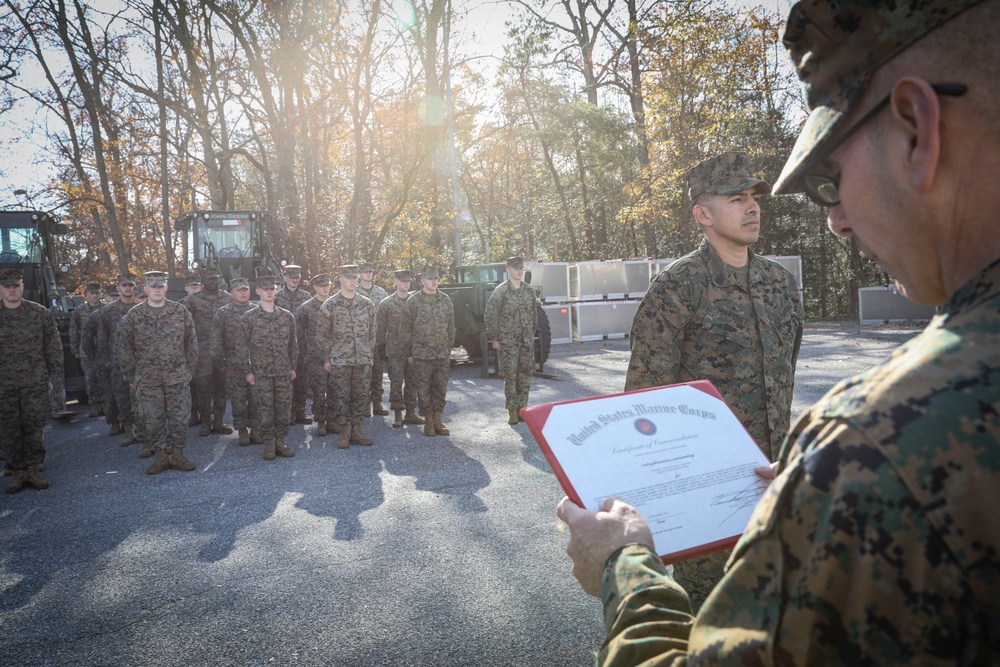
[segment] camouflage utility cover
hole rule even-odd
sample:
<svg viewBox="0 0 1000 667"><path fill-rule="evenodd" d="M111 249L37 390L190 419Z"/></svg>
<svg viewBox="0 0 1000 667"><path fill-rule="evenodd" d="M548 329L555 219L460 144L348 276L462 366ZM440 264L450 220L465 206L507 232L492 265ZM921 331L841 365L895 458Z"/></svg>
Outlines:
<svg viewBox="0 0 1000 667"><path fill-rule="evenodd" d="M406 356L418 359L449 359L454 345L456 328L453 303L448 295L439 291L431 295L421 290L410 296L407 301L406 336L404 343L410 350Z"/></svg>
<svg viewBox="0 0 1000 667"><path fill-rule="evenodd" d="M994 261L952 296L926 330L869 372L840 383L796 423L781 451L779 475L759 502L729 564L729 569L692 626L686 597L650 549L633 544L609 559L601 585L608 641L600 655L601 665L650 664L813 665L1000 664L1000 523L993 513L1000 479L1000 261Z"/></svg>
<svg viewBox="0 0 1000 667"><path fill-rule="evenodd" d="M631 354L625 385L626 391L708 378L766 454L774 461L790 423L794 371L802 335L803 313L793 276L778 264L750 252L750 291L744 279L725 263L704 239L699 249L677 260L654 278L634 317L630 334Z"/></svg>
<svg viewBox="0 0 1000 667"><path fill-rule="evenodd" d="M188 383L192 377L199 353L199 347L194 328L193 318L185 308L176 302L166 301L162 308L156 310L145 303L131 309L119 328L121 370L130 385L149 387Z"/></svg>
<svg viewBox="0 0 1000 667"><path fill-rule="evenodd" d="M685 184L688 197L692 201L701 194L731 195L752 189L759 194L766 194L770 192L769 184L753 176L749 155L744 152L727 152L706 160L688 170L685 174Z"/></svg>

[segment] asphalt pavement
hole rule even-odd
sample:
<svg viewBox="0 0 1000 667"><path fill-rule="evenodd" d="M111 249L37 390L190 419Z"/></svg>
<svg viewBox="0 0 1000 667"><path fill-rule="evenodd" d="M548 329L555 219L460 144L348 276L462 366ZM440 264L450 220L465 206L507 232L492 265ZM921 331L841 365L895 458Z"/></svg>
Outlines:
<svg viewBox="0 0 1000 667"><path fill-rule="evenodd" d="M315 426L293 426L285 443L297 450L295 458L262 461L263 446L238 447L235 435L200 437L190 428L187 456L199 466L194 473L143 474L149 460L137 459L138 445L123 449L120 437L108 438L103 420L79 417L47 425L45 473L51 489L0 496L0 665L132 665L531 666L590 666L604 636L600 604L577 587L564 548L568 538L553 510L563 493L525 426L507 426L501 378L481 379L476 364L452 365L445 417L451 436L425 437L420 426L390 428L391 416L366 420L365 430L377 444L338 451L335 436L314 437ZM796 372L794 417L839 381L872 365L920 330L916 328L825 323L808 324ZM544 374L532 384L531 404L621 391L628 359L628 341L612 340L554 346Z"/></svg>

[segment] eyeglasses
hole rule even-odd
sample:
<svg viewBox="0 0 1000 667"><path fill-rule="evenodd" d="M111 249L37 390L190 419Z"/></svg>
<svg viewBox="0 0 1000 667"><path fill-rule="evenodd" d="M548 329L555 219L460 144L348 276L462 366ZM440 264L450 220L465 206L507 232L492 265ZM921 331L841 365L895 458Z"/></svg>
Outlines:
<svg viewBox="0 0 1000 667"><path fill-rule="evenodd" d="M822 207L831 207L840 203L839 186L840 171L833 175L829 175L811 172L805 173L802 178L805 194L815 203ZM826 149L822 155L813 160L810 168L823 161L840 147L868 122L887 106L891 98L891 92L867 112ZM938 95L958 97L964 95L969 88L963 84L932 84L932 88Z"/></svg>

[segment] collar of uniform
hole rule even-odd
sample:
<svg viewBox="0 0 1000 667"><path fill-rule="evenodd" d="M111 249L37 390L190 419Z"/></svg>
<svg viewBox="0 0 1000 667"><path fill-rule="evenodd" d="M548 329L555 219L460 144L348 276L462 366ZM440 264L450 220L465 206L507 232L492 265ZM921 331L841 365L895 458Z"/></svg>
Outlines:
<svg viewBox="0 0 1000 667"><path fill-rule="evenodd" d="M736 286L746 291L746 284L731 267L727 266L706 239L702 239L701 243L698 249L700 255L708 267L712 281L717 287ZM761 263L752 250L748 248L750 268L750 284L761 282L767 282L767 278L761 269Z"/></svg>
<svg viewBox="0 0 1000 667"><path fill-rule="evenodd" d="M957 291L952 295L940 309L941 317L941 322L950 317L972 308L989 299L996 297L1000 291L1000 258L997 258L971 278Z"/></svg>

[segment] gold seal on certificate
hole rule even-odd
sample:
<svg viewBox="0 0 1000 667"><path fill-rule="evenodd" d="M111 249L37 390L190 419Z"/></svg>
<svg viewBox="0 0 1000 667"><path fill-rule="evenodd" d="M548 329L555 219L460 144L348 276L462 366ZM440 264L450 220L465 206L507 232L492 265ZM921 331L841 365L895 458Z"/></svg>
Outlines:
<svg viewBox="0 0 1000 667"><path fill-rule="evenodd" d="M523 408L522 415L568 497L581 506L596 511L607 497L617 496L638 509L652 529L656 549L666 563L678 562L733 546L745 528L754 507L768 485L754 471L770 462L708 380Z"/></svg>

